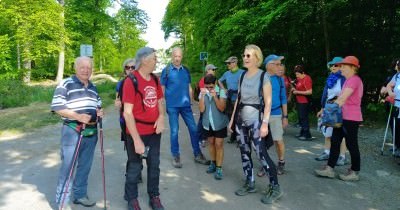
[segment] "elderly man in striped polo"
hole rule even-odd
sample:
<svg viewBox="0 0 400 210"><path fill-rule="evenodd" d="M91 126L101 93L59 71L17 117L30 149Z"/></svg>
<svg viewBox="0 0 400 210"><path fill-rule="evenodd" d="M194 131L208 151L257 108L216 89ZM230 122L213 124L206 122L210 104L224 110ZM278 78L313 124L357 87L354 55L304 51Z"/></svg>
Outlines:
<svg viewBox="0 0 400 210"><path fill-rule="evenodd" d="M61 148L60 152L61 158L61 163L58 180L56 195L56 201L59 206L65 193L65 209L69 208L69 198L72 187L74 200L72 202L88 207L94 206L96 202L89 200L87 194L88 176L90 171L97 141L97 117L103 117L103 112L101 108L101 100L98 94L96 86L89 81L92 71L92 60L88 57L78 57L75 61L75 75L63 80L57 87L54 94L51 106L51 110L61 116L63 120L61 139ZM72 177L69 187L71 189L66 189L65 183L68 178L70 169L73 159L74 153L83 125L86 125L82 132L83 137L79 149L79 155L75 163L76 169L75 177Z"/></svg>

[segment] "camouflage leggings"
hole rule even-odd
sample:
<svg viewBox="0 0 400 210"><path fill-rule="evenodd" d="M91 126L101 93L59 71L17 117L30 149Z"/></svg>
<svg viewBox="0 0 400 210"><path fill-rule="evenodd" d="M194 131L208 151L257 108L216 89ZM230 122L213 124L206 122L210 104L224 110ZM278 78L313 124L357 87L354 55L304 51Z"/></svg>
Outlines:
<svg viewBox="0 0 400 210"><path fill-rule="evenodd" d="M266 141L261 139L260 134L259 126L259 122L257 121L249 125L245 125L244 123L236 124L236 130L239 135L237 137L239 142L239 146L241 154L242 164L243 169L246 179L250 181L254 181L253 162L251 156L251 147L253 147L260 162L264 169L269 175L270 183L273 185L277 185L278 181L276 167L269 155L267 151L266 145Z"/></svg>

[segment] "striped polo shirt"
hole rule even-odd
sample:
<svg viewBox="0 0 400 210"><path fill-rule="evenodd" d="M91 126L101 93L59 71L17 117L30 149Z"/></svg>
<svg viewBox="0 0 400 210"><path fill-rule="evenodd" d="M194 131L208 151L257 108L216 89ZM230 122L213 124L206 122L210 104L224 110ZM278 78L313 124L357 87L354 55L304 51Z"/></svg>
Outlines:
<svg viewBox="0 0 400 210"><path fill-rule="evenodd" d="M87 87L74 75L70 77L63 80L56 88L53 97L51 105L51 111L59 111L65 109L69 109L76 112L81 114L84 113L92 115L91 122L95 122L97 116L96 111L97 107L101 107L102 102L98 94L97 89L95 85L89 81L89 83ZM62 117L65 122L76 122L76 120L66 118Z"/></svg>

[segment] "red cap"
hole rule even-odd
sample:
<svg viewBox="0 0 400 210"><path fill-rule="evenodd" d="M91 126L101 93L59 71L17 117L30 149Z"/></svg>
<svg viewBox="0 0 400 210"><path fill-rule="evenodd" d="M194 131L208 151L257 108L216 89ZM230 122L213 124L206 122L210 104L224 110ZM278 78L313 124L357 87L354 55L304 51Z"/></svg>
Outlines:
<svg viewBox="0 0 400 210"><path fill-rule="evenodd" d="M337 63L338 65L343 64L347 64L355 66L358 68L360 68L359 61L357 57L353 56L346 56L342 61Z"/></svg>

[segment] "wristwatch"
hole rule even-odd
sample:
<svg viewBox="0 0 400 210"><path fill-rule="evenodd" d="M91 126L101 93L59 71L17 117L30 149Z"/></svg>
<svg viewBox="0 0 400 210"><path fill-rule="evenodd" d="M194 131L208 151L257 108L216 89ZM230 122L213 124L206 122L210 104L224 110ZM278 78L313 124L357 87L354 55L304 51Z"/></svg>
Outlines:
<svg viewBox="0 0 400 210"><path fill-rule="evenodd" d="M283 115L282 119L283 118L284 118L288 119L288 115Z"/></svg>

